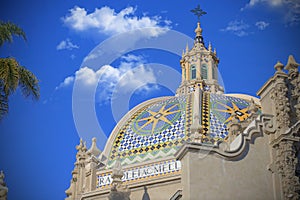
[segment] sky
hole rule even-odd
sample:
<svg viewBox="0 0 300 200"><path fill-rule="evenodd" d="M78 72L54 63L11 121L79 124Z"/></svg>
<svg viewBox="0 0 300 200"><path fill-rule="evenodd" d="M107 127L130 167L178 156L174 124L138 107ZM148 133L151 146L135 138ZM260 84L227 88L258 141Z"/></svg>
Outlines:
<svg viewBox="0 0 300 200"><path fill-rule="evenodd" d="M23 98L19 90L9 98L9 113L0 123L0 168L5 174L5 179L9 189L8 200L27 199L42 199L47 200L62 199L66 197L64 192L69 186L76 155L75 147L79 142L79 138L86 140L89 148L92 137L96 137L99 148L103 150L107 139L119 119L129 110L143 101L156 97L173 95L181 80L179 59L187 44L191 47L198 18L189 11L199 4L208 14L200 18L205 45L211 44L220 59L219 72L223 80L226 93L242 93L254 96L260 88L274 73L274 66L278 60L286 65L288 56L292 54L299 63L300 57L300 0L231 0L221 1L217 0L185 1L134 0L130 1L88 0L46 0L42 1L32 0L1 0L0 20L13 22L23 28L27 36L27 42L15 36L13 43L0 47L0 57L15 57L21 65L32 71L39 79L41 98L37 101Z"/></svg>

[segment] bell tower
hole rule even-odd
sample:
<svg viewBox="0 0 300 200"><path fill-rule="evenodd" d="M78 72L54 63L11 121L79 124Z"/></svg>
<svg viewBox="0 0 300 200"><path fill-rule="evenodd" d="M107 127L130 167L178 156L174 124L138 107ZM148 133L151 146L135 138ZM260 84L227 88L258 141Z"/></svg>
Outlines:
<svg viewBox="0 0 300 200"><path fill-rule="evenodd" d="M194 44L190 50L187 44L186 49L182 54L182 57L180 61L182 72L182 79L181 84L177 90L176 95L184 95L193 92L196 88L200 88L201 90L208 91L214 93L223 93L224 91L223 87L219 85L218 78L218 66L219 60L217 57L216 50L212 51L212 47L210 43L206 49L202 34L202 29L200 25L200 20L199 20L196 27L195 31L196 37L195 35ZM195 10L197 9L193 10L198 17L200 19L200 16L207 13L201 10Z"/></svg>

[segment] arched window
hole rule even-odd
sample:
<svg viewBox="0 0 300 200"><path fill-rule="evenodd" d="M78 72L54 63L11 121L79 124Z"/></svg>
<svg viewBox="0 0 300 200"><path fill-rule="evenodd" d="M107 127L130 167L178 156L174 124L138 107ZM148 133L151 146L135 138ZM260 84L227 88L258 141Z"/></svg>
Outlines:
<svg viewBox="0 0 300 200"><path fill-rule="evenodd" d="M216 67L214 66L213 65L212 70L213 79L218 80L218 71Z"/></svg>
<svg viewBox="0 0 300 200"><path fill-rule="evenodd" d="M196 67L193 65L191 68L191 79L196 79Z"/></svg>
<svg viewBox="0 0 300 200"><path fill-rule="evenodd" d="M207 79L207 66L206 65L202 65L201 68L201 78L203 79Z"/></svg>

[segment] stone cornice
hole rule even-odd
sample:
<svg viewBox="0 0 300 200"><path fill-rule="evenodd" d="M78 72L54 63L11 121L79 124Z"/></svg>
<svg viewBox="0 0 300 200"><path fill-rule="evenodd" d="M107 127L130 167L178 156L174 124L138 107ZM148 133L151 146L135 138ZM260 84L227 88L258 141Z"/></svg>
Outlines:
<svg viewBox="0 0 300 200"><path fill-rule="evenodd" d="M271 142L270 143L273 147L277 145L283 140L289 140L293 141L298 142L300 141L300 137L299 133L300 135L299 129L300 131L300 121L297 122L284 133L280 135Z"/></svg>
<svg viewBox="0 0 300 200"><path fill-rule="evenodd" d="M269 86L273 84L273 82L277 79L275 78L282 77L286 78L289 76L283 72L276 72L273 77L272 77L257 91L257 95L260 96L262 96L262 94Z"/></svg>

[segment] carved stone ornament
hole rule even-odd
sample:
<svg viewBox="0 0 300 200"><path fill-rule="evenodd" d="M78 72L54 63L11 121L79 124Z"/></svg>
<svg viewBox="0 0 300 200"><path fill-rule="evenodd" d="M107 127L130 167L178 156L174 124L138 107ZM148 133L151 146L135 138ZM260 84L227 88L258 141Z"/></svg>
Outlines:
<svg viewBox="0 0 300 200"><path fill-rule="evenodd" d="M240 122L238 118L236 113L234 113L230 116L232 116L232 120L228 123L227 128L228 126L228 143L231 143L237 136L238 135L241 133L242 129L241 123Z"/></svg>
<svg viewBox="0 0 300 200"><path fill-rule="evenodd" d="M277 154L275 164L277 171L281 176L282 189L283 193L284 199L294 200L298 200L299 196L298 192L300 188L299 181L299 177L297 177L295 173L296 169L296 166L298 162L296 155L296 150L294 145L294 141L288 140L284 140L279 143L277 149Z"/></svg>
<svg viewBox="0 0 300 200"><path fill-rule="evenodd" d="M275 110L275 115L278 129L285 130L289 127L290 123L290 119L289 115L290 109L289 99L287 97L288 88L287 88L285 80L286 80L287 75L283 72L282 71L283 66L284 65L279 62L273 67L277 70L274 77L275 81L274 82L274 86L271 92L271 98L273 99Z"/></svg>
<svg viewBox="0 0 300 200"><path fill-rule="evenodd" d="M290 55L288 61L288 62L285 68L286 70L287 68L288 72L291 87L291 91L292 101L291 99L292 106L294 110L295 114L294 114L297 120L300 120L300 79L298 67L300 64L297 63L292 55Z"/></svg>
<svg viewBox="0 0 300 200"><path fill-rule="evenodd" d="M7 198L8 188L7 188L5 183L4 180L5 176L3 172L4 171L0 171L0 200L6 200Z"/></svg>
<svg viewBox="0 0 300 200"><path fill-rule="evenodd" d="M299 194L300 188L299 178L297 173L297 167L299 167L299 162L298 158L300 146L300 121L295 124L285 132L280 134L271 141L270 144L275 150L276 154L274 157L274 162L269 165L272 172L277 174L280 176L283 199L295 200L300 198Z"/></svg>
<svg viewBox="0 0 300 200"><path fill-rule="evenodd" d="M124 176L124 172L121 165L120 159L118 158L115 163L112 173L111 177L113 179L110 193L108 197L109 200L130 200L130 195L131 191L130 190L127 186L123 184L122 177Z"/></svg>
<svg viewBox="0 0 300 200"><path fill-rule="evenodd" d="M77 195L81 195L81 194L84 190L84 182L80 181L84 173L84 170L87 158L88 158L87 151L86 143L81 139L80 138L80 143L76 147L77 152L76 157L76 161L74 164L75 166L72 172L72 178L70 182L70 186L65 192L67 196L67 198L65 199L71 200L75 200Z"/></svg>

